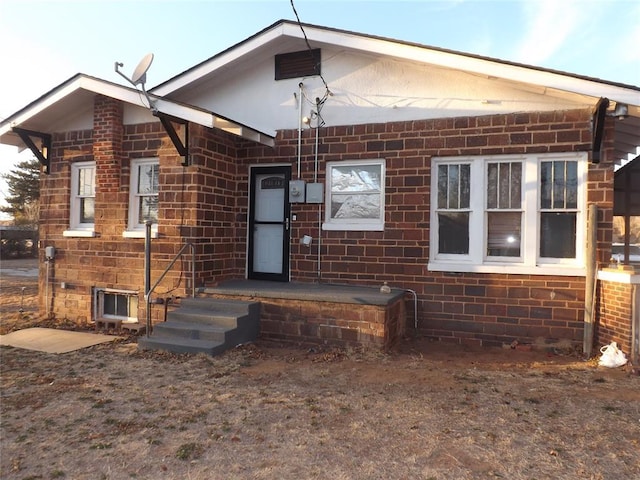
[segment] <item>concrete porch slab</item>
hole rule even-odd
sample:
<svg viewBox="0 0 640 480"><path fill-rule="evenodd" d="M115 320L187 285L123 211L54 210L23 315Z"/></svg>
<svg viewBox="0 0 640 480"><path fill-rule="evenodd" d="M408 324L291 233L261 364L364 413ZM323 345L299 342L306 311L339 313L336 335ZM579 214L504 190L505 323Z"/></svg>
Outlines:
<svg viewBox="0 0 640 480"><path fill-rule="evenodd" d="M55 354L66 353L99 344L113 341L122 337L92 333L79 332L55 329L35 327L16 331L5 335L0 335L0 345L13 347Z"/></svg>

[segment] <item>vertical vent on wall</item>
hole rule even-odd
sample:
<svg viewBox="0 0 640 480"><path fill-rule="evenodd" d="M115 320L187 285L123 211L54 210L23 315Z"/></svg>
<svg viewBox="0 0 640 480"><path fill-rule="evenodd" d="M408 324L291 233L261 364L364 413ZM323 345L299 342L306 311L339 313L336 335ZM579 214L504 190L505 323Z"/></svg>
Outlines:
<svg viewBox="0 0 640 480"><path fill-rule="evenodd" d="M287 79L321 75L321 49L314 49L296 52L281 54L275 56L275 80Z"/></svg>

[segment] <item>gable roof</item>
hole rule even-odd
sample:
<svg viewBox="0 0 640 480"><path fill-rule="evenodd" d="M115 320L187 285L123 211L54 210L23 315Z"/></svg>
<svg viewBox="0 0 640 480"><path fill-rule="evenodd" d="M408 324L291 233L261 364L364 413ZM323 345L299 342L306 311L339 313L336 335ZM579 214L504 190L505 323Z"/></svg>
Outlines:
<svg viewBox="0 0 640 480"><path fill-rule="evenodd" d="M172 116L210 127L215 127L267 145L273 145L277 128L289 128L277 123L278 112L272 112L272 117L265 122L256 121L246 98L239 96L236 104L219 105L202 103L190 94L225 79L234 89L238 79L255 63L272 57L277 54L299 51L304 45L354 53L363 56L389 59L408 65L434 68L438 71L466 75L467 80L490 82L493 88L522 90L546 98L551 108L561 108L561 104L572 106L564 108L584 108L597 103L603 96L616 103L627 104L629 115L624 121L615 120L615 157L623 160L630 154L636 155L640 142L640 87L634 86L471 54L337 29L280 20L252 36L149 90L157 109ZM147 109L149 105L138 90L86 75L78 74L47 93L0 123L0 143L22 146L22 141L12 130L13 126L49 134L62 119L66 122L80 111L82 106L86 109L94 95L101 94L113 97L133 106ZM433 110L431 115L441 115L443 111ZM465 114L451 110L448 115ZM213 110L224 111L225 115L216 114ZM368 123L373 116L363 115Z"/></svg>
<svg viewBox="0 0 640 480"><path fill-rule="evenodd" d="M56 124L92 107L94 95L104 95L145 110L149 109L148 101L139 90L83 74L77 74L32 102L0 123L0 143L22 147L23 143L19 136L13 131L14 126L39 133L53 133ZM245 138L272 146L275 140L270 136L227 118L201 108L166 99L150 94L156 111L211 128L215 127Z"/></svg>
<svg viewBox="0 0 640 480"><path fill-rule="evenodd" d="M308 41L315 48L329 45L447 68L466 71L478 75L541 86L548 89L555 89L597 98L606 97L613 101L630 104L634 115L640 116L640 87L539 67L409 42L309 24L300 24L287 20L280 20L267 28L156 86L151 91L160 96L168 96L181 89L206 81L207 77L217 75L229 69L237 69L238 65L248 63L260 56L284 52L291 49L299 50L300 40Z"/></svg>
<svg viewBox="0 0 640 480"><path fill-rule="evenodd" d="M205 90L212 85L216 88L224 81L235 84L242 73L261 60L280 54L298 51L305 47L341 51L349 51L357 54L392 59L407 64L431 67L444 72L464 72L470 78L507 89L513 89L547 97L561 109L571 102L578 108L595 107L601 98L610 99L611 109L618 104L627 104L629 116L623 120L615 119L614 156L621 161L637 154L640 147L640 87L616 82L477 55L371 35L284 20L280 20L245 40L198 64L151 89L154 94L165 98L184 99L190 103L199 103L190 95L199 90ZM256 118L244 116L243 122L254 123L264 130L274 129L285 127L256 122ZM232 116L233 107L226 113ZM444 112L432 112L439 116ZM374 117L368 114L367 119Z"/></svg>

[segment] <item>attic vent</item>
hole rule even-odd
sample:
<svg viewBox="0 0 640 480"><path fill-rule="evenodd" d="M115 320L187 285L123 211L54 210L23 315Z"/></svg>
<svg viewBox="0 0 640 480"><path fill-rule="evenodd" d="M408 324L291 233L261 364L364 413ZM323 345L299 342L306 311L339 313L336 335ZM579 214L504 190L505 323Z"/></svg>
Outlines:
<svg viewBox="0 0 640 480"><path fill-rule="evenodd" d="M321 49L315 49L276 55L275 58L275 80L321 75Z"/></svg>

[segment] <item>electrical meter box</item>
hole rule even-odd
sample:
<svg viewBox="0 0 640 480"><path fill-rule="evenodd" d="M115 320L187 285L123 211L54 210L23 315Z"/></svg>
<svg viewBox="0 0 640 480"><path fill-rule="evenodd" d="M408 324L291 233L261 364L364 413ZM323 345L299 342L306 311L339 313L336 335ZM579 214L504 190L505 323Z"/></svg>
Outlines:
<svg viewBox="0 0 640 480"><path fill-rule="evenodd" d="M291 180L289 183L289 203L305 203L305 182L302 180Z"/></svg>
<svg viewBox="0 0 640 480"><path fill-rule="evenodd" d="M306 203L323 203L324 199L323 191L324 183L310 183L306 185Z"/></svg>

